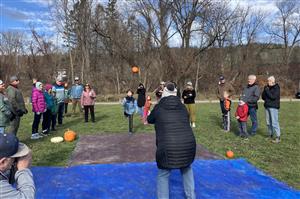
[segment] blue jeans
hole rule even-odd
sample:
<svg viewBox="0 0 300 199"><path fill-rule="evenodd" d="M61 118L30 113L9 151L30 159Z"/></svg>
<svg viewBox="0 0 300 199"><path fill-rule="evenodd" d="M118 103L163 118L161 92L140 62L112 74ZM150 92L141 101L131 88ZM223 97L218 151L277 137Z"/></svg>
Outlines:
<svg viewBox="0 0 300 199"><path fill-rule="evenodd" d="M158 199L169 199L169 178L171 171L170 169L160 169L158 170L157 183L157 195ZM183 177L183 182L185 194L187 199L196 199L195 188L193 172L193 171L190 165L189 167L181 169L180 169L182 177Z"/></svg>
<svg viewBox="0 0 300 199"><path fill-rule="evenodd" d="M257 111L256 107L249 107L249 112L250 118L252 122L252 126L251 129L250 134L255 135L258 127L257 115Z"/></svg>
<svg viewBox="0 0 300 199"><path fill-rule="evenodd" d="M143 113L144 107L137 107L137 111L140 116L143 117Z"/></svg>
<svg viewBox="0 0 300 199"><path fill-rule="evenodd" d="M280 128L278 118L278 109L272 108L267 108L265 109L266 115L266 121L268 129L268 132L270 136L275 134L276 132L276 137L280 137Z"/></svg>

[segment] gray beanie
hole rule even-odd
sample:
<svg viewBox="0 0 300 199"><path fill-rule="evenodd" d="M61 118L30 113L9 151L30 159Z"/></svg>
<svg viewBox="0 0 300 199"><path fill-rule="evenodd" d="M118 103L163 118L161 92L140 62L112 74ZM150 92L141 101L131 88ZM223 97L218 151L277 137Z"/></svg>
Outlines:
<svg viewBox="0 0 300 199"><path fill-rule="evenodd" d="M13 82L20 79L18 77L14 75L15 76L11 76L9 80L11 81L9 82Z"/></svg>

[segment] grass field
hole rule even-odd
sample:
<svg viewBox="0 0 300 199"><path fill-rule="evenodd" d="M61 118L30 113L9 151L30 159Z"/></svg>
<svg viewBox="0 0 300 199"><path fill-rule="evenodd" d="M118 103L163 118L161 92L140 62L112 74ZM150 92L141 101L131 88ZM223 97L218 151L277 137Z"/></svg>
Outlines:
<svg viewBox="0 0 300 199"><path fill-rule="evenodd" d="M247 141L242 140L234 134L237 130L237 122L232 118L232 132L226 133L220 128L220 115L219 104L197 104L197 127L193 130L198 142L210 150L225 157L225 153L228 149L233 150L235 154L235 158L245 158L254 165L267 173L280 180L285 182L295 188L300 189L300 102L286 102L281 103L280 116L280 122L282 134L282 142L278 144L271 143L266 137L266 130L264 109L261 103L258 114L259 120L259 129L256 136L252 137ZM84 123L81 115L64 118L64 125L58 126L58 130L54 136L63 135L63 132L69 128L77 132L79 136L86 134L108 133L113 132L126 133L128 125L127 121L123 115L122 109L120 105L98 105L96 108L96 123ZM57 144L51 144L49 136L39 140L30 140L31 130L31 126L33 115L29 114L22 118L21 126L18 135L21 141L29 145L33 151L33 165L38 166L66 166L70 156L77 142L69 143L64 142ZM138 117L134 117L134 130L136 133L145 132L154 133L153 126L145 126L140 122ZM235 109L236 103L234 103L233 111Z"/></svg>

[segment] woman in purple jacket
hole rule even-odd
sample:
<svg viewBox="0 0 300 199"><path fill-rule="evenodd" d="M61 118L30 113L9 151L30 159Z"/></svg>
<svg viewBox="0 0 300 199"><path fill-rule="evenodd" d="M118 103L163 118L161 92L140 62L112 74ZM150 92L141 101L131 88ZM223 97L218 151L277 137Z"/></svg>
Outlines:
<svg viewBox="0 0 300 199"><path fill-rule="evenodd" d="M34 113L34 120L32 126L32 134L31 139L38 139L42 137L43 136L39 135L38 130L41 117L44 112L46 112L47 108L43 92L43 84L40 82L36 82L36 86L33 90L32 95L32 110Z"/></svg>

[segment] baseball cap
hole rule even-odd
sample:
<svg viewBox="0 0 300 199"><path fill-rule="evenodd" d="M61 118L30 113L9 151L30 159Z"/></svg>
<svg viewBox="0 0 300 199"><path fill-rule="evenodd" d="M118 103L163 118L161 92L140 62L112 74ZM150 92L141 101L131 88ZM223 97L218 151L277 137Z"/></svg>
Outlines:
<svg viewBox="0 0 300 199"><path fill-rule="evenodd" d="M79 80L79 77L75 77L74 80Z"/></svg>
<svg viewBox="0 0 300 199"><path fill-rule="evenodd" d="M30 151L28 147L24 144L19 142L18 138L12 133L3 133L5 134L0 134L0 158L7 157L15 158L20 157L26 156L29 152Z"/></svg>
<svg viewBox="0 0 300 199"><path fill-rule="evenodd" d="M225 78L222 74L219 78L219 80L225 80Z"/></svg>
<svg viewBox="0 0 300 199"><path fill-rule="evenodd" d="M189 82L188 80L187 85L192 86L192 82L190 80Z"/></svg>

